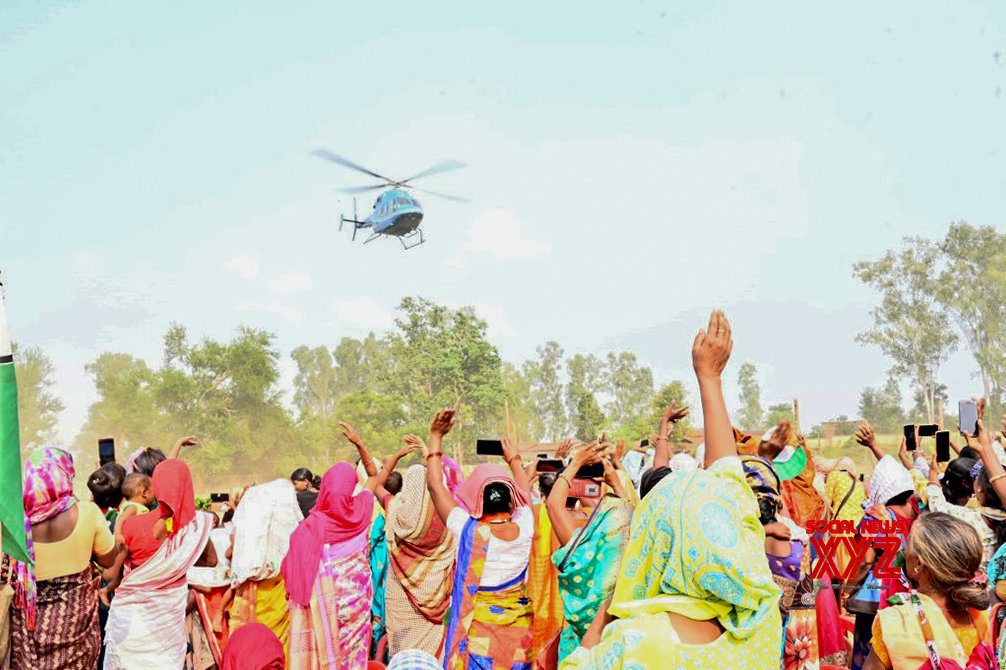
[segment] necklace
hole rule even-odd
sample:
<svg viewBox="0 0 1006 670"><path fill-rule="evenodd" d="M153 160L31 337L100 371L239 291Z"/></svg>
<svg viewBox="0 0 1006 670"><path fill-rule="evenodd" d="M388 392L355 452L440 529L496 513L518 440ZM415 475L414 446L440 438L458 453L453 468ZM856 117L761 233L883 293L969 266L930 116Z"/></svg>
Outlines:
<svg viewBox="0 0 1006 670"><path fill-rule="evenodd" d="M491 520L487 523L496 525L510 523L512 519L507 519Z"/></svg>

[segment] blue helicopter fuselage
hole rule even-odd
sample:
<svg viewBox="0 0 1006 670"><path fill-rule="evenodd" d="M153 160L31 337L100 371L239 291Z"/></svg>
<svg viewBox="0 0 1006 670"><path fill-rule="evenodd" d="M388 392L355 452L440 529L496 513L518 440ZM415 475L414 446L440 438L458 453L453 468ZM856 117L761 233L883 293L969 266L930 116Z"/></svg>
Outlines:
<svg viewBox="0 0 1006 670"><path fill-rule="evenodd" d="M375 200L374 210L365 220L365 225L370 225L374 233L395 236L405 236L417 229L422 222L423 212L419 202L406 190L396 188L384 192Z"/></svg>

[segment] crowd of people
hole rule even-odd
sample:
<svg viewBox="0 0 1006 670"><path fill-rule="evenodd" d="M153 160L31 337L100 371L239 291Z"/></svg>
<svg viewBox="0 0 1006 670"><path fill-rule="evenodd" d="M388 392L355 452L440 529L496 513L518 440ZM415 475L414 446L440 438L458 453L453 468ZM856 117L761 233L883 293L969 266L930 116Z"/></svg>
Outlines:
<svg viewBox="0 0 1006 670"><path fill-rule="evenodd" d="M74 497L74 459L54 446L33 451L25 464L23 499L34 566L3 558L0 581L14 593L5 616L9 637L0 636L0 659L14 669L235 669L572 670L675 668L986 670L1006 668L1006 474L1003 450L982 422L949 464L903 445L897 457L883 454L871 427L864 423L855 439L877 457L871 473L859 473L852 458L815 459L794 425L784 421L760 437L737 430L730 421L720 379L734 346L730 323L718 310L694 339L692 358L701 400L704 443L692 452L669 442L671 427L689 411L671 404L663 414L649 453L601 438L587 444L565 439L548 459L526 461L520 448L504 438L502 464L482 463L467 474L443 449L457 416L450 408L432 418L428 440L406 435L401 449L378 462L350 423L340 424L360 460L333 464L319 477L305 467L198 510L191 473L181 454L195 438L180 439L168 456L156 448L139 449L124 465L109 462L88 477L91 502ZM398 472L400 460L421 452L421 461Z"/></svg>

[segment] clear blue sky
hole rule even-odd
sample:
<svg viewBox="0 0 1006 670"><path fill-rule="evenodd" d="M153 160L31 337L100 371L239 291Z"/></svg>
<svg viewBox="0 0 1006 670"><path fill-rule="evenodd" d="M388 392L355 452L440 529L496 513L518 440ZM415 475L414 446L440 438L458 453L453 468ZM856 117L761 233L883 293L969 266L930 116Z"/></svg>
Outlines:
<svg viewBox="0 0 1006 670"><path fill-rule="evenodd" d="M550 337L574 352L633 346L663 381L689 373L687 343L707 309L720 304L736 315L737 357L758 364L767 401L800 396L810 422L855 411L858 389L885 378L884 358L853 343L873 297L850 276L852 261L878 255L907 235L937 236L952 219L1001 226L1006 204L1006 5L999 3L862 3L632 2L601 11L579 4L177 2L157 4L117 1L44 3L9 0L0 7L0 261L9 275L9 315L15 340L45 347L57 364L58 390L68 407L60 427L65 440L73 437L94 394L82 367L102 350L127 350L157 363L161 336L170 321L184 322L194 334L226 338L242 323L268 328L284 350L386 327L397 299L408 293L479 308L507 359L521 360ZM469 163L468 170L429 179L428 187L469 196L468 206L425 198L427 245L404 255L392 240L356 247L336 231L338 212L351 204L334 189L366 181L308 154L322 145L382 172L405 176L448 157ZM973 391L972 361L962 354L944 372L955 396Z"/></svg>

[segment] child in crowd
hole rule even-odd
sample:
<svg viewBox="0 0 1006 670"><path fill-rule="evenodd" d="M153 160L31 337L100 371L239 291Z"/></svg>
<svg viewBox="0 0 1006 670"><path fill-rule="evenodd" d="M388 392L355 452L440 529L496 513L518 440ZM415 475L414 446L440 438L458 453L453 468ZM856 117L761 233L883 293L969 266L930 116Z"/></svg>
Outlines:
<svg viewBox="0 0 1006 670"><path fill-rule="evenodd" d="M118 542L122 542L121 528L124 521L133 516L149 512L149 506L154 499L150 477L141 473L134 472L127 475L122 485L122 492L124 499L120 505L119 512L115 525L114 533Z"/></svg>

